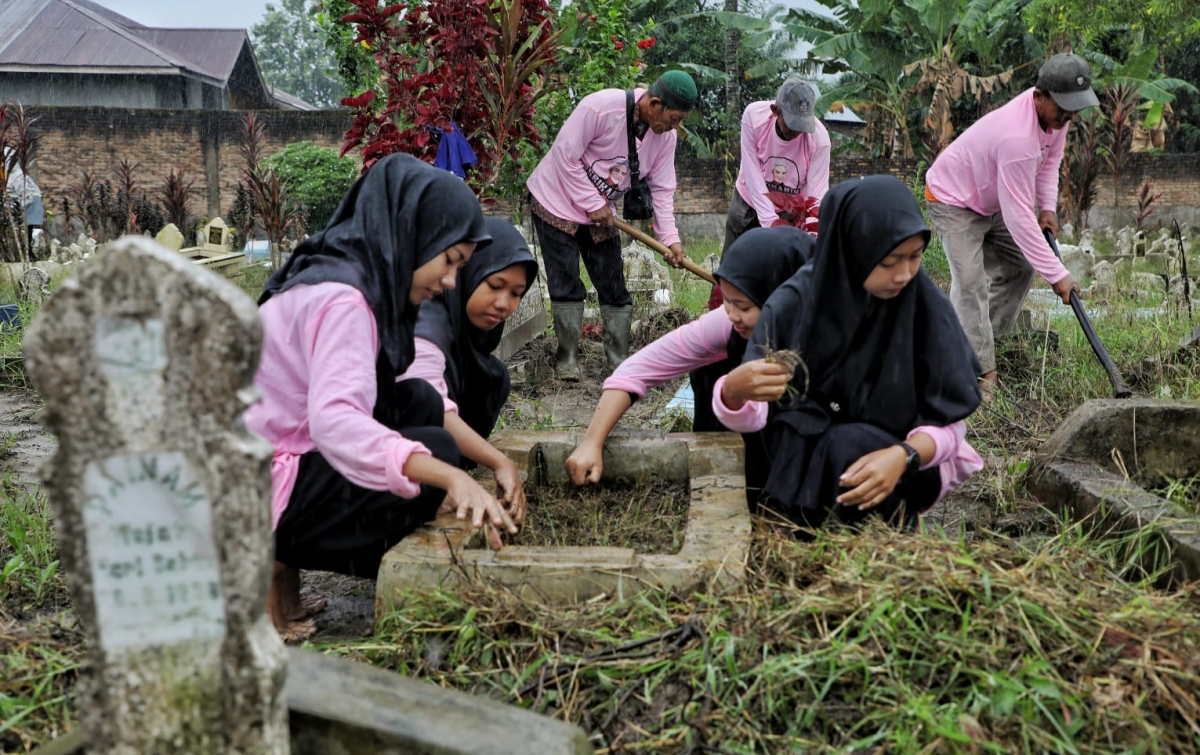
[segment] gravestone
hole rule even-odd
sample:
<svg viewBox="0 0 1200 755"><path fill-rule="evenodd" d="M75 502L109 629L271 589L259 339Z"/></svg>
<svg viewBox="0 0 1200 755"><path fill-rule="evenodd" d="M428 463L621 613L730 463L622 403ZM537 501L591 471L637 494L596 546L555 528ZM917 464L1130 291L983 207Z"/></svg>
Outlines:
<svg viewBox="0 0 1200 755"><path fill-rule="evenodd" d="M262 335L254 303L235 287L147 239L130 236L116 242L62 285L33 323L25 343L27 368L45 403L44 424L59 438L59 449L41 470L54 512L63 563L86 637L87 661L77 686L80 721L91 754L193 753L288 754L287 708L283 696L286 653L263 608L272 568L269 495L271 447L234 422L254 396L252 385Z"/></svg>
<svg viewBox="0 0 1200 755"><path fill-rule="evenodd" d="M161 229L155 237L158 242L167 248L173 251L178 251L182 249L185 238L181 231L172 223L169 223Z"/></svg>
<svg viewBox="0 0 1200 755"><path fill-rule="evenodd" d="M219 217L214 219L197 231L196 246L207 251L222 252L228 252L231 234L225 222Z"/></svg>
<svg viewBox="0 0 1200 755"><path fill-rule="evenodd" d="M516 227L537 259L539 267L539 277L528 283L526 291L514 313L504 324L504 329L501 341L493 353L499 359L506 360L522 348L545 330L547 322L546 302L548 297L540 283L545 268L543 262L528 239L526 230L518 225Z"/></svg>
<svg viewBox="0 0 1200 755"><path fill-rule="evenodd" d="M651 249L637 241L632 241L622 251L625 278L627 287L631 294L641 294L647 296L652 304L663 307L670 306L672 287L668 268Z"/></svg>
<svg viewBox="0 0 1200 755"><path fill-rule="evenodd" d="M47 272L37 267L29 267L19 278L20 297L22 301L40 307L44 301L50 294L49 285L51 278Z"/></svg>

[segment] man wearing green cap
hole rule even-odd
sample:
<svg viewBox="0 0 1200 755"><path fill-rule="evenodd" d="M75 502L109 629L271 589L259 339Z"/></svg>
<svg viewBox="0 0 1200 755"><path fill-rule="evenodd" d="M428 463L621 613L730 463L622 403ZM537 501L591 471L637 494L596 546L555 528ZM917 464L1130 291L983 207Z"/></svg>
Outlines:
<svg viewBox="0 0 1200 755"><path fill-rule="evenodd" d="M634 195L627 197L635 173L650 192L655 235L671 252L665 259L677 268L685 257L674 219L673 198L676 187L674 160L676 137L675 129L696 105L699 96L693 79L682 71L668 71L647 89L605 89L584 97L561 128L551 148L529 177L527 186L534 227L542 247L557 342L556 373L564 381L579 381L578 348L586 291L578 274L581 256L597 293L604 330L604 345L610 370L628 357L633 301L625 285L618 230L614 226L616 202L624 197L627 214ZM635 144L635 154L630 154L629 144Z"/></svg>
<svg viewBox="0 0 1200 755"><path fill-rule="evenodd" d="M1100 104L1092 88L1089 64L1077 55L1065 53L1052 56L1039 70L1036 85L972 124L936 158L926 175L926 198L930 219L944 247L951 271L951 301L983 369L979 382L987 398L997 385L994 337L1012 327L1037 271L1065 303L1080 286L1047 245L1042 228L1058 234L1057 214L1058 179L1068 128L1075 112Z"/></svg>

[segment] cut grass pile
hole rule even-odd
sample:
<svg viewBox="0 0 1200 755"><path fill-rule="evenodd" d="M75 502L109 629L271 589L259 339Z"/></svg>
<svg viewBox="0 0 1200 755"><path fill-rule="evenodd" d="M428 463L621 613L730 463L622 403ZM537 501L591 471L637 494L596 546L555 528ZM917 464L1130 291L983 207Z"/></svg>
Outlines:
<svg viewBox="0 0 1200 755"><path fill-rule="evenodd" d="M951 752L1036 753L1194 752L1200 745L1200 584L1170 594L1154 589L1149 575L1131 573L1120 554L1139 544L1089 540L1078 525L1063 524L1056 534L1023 541L978 539L971 544L932 533L903 534L875 526L860 534L823 532L813 544L798 544L774 534L758 534L751 581L738 588L685 595L654 592L634 600L549 608L523 600L498 585L479 583L455 595L442 592L405 594L399 609L383 620L377 638L323 649L469 692L516 703L580 725L590 734L599 753Z"/></svg>
<svg viewBox="0 0 1200 755"><path fill-rule="evenodd" d="M639 553L677 553L682 546L689 504L689 487L687 483L650 480L640 483L617 483L579 487L569 483L527 486L528 516L521 532L508 540L508 545L563 547L568 546L601 546L630 548ZM485 547L480 536L472 539L475 547Z"/></svg>

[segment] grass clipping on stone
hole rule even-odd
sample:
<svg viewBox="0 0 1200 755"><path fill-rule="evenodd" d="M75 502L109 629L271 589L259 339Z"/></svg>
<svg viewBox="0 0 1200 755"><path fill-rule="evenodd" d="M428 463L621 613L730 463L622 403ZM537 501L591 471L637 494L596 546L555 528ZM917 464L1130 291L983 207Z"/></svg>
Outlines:
<svg viewBox="0 0 1200 755"><path fill-rule="evenodd" d="M527 486L528 513L520 534L506 538L507 545L555 547L580 546L601 546L630 548L639 553L677 553L682 546L689 504L689 490L686 482L650 480L642 482L613 482L579 487L567 482L552 484ZM481 535L472 538L471 547L487 547Z"/></svg>
<svg viewBox="0 0 1200 755"><path fill-rule="evenodd" d="M1096 540L1065 522L1054 535L1017 541L995 537L967 544L940 534L898 533L876 525L859 534L822 531L814 543L800 544L773 533L756 534L752 575L744 585L720 589L708 584L688 596L659 591L623 601L601 601L575 606L544 607L493 583L477 581L454 594L439 591L406 593L373 640L326 649L450 687L510 702L583 726L600 753L949 752L1193 752L1200 748L1200 584L1167 594L1128 567L1130 550L1148 546L1144 542Z"/></svg>

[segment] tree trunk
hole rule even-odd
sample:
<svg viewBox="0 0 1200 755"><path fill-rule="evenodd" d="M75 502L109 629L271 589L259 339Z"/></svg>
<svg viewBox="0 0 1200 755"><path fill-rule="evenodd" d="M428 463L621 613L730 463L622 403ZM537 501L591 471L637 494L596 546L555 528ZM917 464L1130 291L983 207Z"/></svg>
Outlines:
<svg viewBox="0 0 1200 755"><path fill-rule="evenodd" d="M726 84L726 105L731 134L736 131L741 119L739 53L740 34L738 29L730 26L725 29L724 48L725 69L729 78ZM734 13L739 12L738 0L724 0L724 11ZM734 148L735 156L739 150L741 139L731 138L729 142Z"/></svg>

